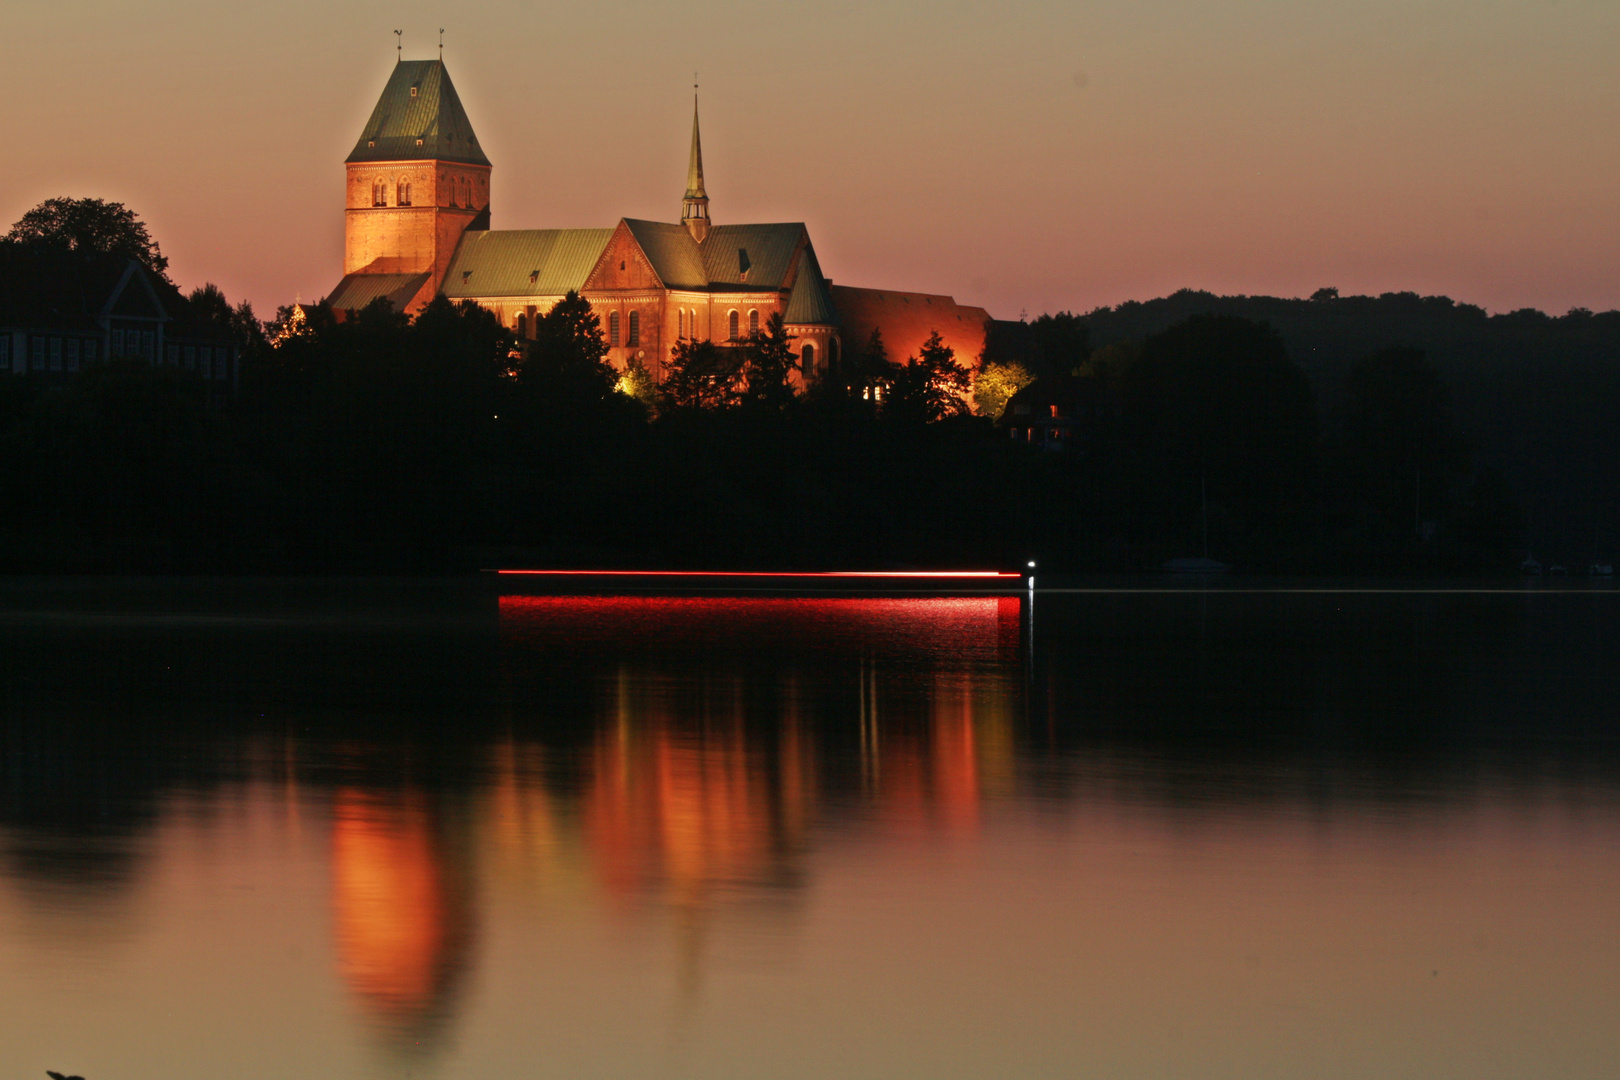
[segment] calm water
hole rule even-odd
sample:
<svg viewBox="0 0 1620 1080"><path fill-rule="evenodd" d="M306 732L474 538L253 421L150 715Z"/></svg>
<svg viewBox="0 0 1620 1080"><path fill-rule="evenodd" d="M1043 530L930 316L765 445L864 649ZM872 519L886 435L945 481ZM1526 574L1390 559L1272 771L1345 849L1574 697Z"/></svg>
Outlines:
<svg viewBox="0 0 1620 1080"><path fill-rule="evenodd" d="M1620 592L1603 585L1439 591L1138 590L953 598L502 597L465 582L131 582L0 584L0 1060L9 1076L77 1071L92 1080L192 1077L1616 1077L1620 1061Z"/></svg>

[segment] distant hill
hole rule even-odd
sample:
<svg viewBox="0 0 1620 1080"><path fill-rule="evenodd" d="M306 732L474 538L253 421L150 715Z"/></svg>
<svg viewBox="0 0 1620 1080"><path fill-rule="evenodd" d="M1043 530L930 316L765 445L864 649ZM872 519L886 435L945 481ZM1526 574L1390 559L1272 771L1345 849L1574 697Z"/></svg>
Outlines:
<svg viewBox="0 0 1620 1080"><path fill-rule="evenodd" d="M1314 385L1325 426L1333 427L1345 375L1353 361L1386 346L1422 347L1448 383L1456 428L1472 443L1479 461L1499 469L1515 487L1528 514L1530 542L1539 559L1584 567L1595 553L1611 560L1620 553L1620 310L1596 314L1578 310L1556 318L1531 309L1493 316L1472 305L1409 293L1340 297L1327 289L1305 300L1254 296L1224 296L1185 289L1165 298L1096 309L1086 317L1092 348L1145 337L1193 315L1217 312L1270 323Z"/></svg>

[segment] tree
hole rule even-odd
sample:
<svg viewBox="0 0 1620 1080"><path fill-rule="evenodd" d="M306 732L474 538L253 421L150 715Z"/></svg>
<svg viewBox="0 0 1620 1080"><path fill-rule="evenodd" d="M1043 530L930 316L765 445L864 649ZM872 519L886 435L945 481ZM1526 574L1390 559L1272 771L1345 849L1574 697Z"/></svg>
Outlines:
<svg viewBox="0 0 1620 1080"><path fill-rule="evenodd" d="M155 274L167 280L168 261L139 218L121 203L111 203L92 198L75 199L59 197L49 199L27 212L13 226L4 239L9 242L61 248L70 251L121 256L135 259Z"/></svg>
<svg viewBox="0 0 1620 1080"><path fill-rule="evenodd" d="M998 420L1004 411L1010 398L1020 390L1034 381L1034 377L1025 366L1016 362L984 364L974 377L973 390L976 411L983 416Z"/></svg>
<svg viewBox="0 0 1620 1080"><path fill-rule="evenodd" d="M886 417L907 422L934 422L949 416L967 414L968 407L964 397L972 387L972 376L969 370L955 361L954 351L944 343L936 330L929 336L916 357L910 358L896 373L883 410Z"/></svg>
<svg viewBox="0 0 1620 1080"><path fill-rule="evenodd" d="M899 367L889 360L880 327L874 327L864 346L858 350L846 355L840 375L848 395L853 398L876 403L885 395L895 379Z"/></svg>
<svg viewBox="0 0 1620 1080"><path fill-rule="evenodd" d="M600 321L587 301L571 290L548 312L535 317L534 335L518 368L517 381L532 394L559 398L570 402L603 401L613 390L619 375L606 359L608 347L603 336Z"/></svg>
<svg viewBox="0 0 1620 1080"><path fill-rule="evenodd" d="M1393 522L1412 523L1414 513L1422 513L1420 499L1438 507L1461 471L1466 455L1450 424L1446 388L1422 349L1393 347L1376 352L1354 363L1346 379L1343 433L1343 469L1352 488Z"/></svg>
<svg viewBox="0 0 1620 1080"><path fill-rule="evenodd" d="M764 330L754 332L742 346L743 362L744 401L771 409L782 409L794 398L794 390L789 380L792 372L799 369L799 362L792 350L792 338L786 331L782 314L772 313Z"/></svg>
<svg viewBox="0 0 1620 1080"><path fill-rule="evenodd" d="M660 391L661 405L664 410L693 410L714 411L734 406L742 397L744 356L741 348L719 346L709 340L681 339L672 349Z"/></svg>
<svg viewBox="0 0 1620 1080"><path fill-rule="evenodd" d="M1088 359L1089 353L1089 329L1085 319L1070 312L1060 312L1056 314L1043 314L1030 324L1030 333L1035 345L1036 363L1032 374L1038 377L1069 375Z"/></svg>

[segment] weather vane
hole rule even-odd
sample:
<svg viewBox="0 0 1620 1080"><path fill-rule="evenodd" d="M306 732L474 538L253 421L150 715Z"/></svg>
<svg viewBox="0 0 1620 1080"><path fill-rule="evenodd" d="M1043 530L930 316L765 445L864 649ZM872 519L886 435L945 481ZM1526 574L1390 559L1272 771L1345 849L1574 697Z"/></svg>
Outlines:
<svg viewBox="0 0 1620 1080"><path fill-rule="evenodd" d="M439 28L439 45L440 59L442 64L443 57L444 41L443 43L444 28Z"/></svg>
<svg viewBox="0 0 1620 1080"><path fill-rule="evenodd" d="M396 36L397 62L402 62L402 30L396 29L393 31Z"/></svg>

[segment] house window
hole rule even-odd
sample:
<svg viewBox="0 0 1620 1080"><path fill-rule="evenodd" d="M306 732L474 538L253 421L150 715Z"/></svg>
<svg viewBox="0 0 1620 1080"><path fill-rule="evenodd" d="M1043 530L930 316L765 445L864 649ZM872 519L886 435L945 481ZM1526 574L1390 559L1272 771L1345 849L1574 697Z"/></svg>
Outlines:
<svg viewBox="0 0 1620 1080"><path fill-rule="evenodd" d="M171 343L166 346L166 354L165 361L168 366L178 366L179 350L177 345Z"/></svg>
<svg viewBox="0 0 1620 1080"><path fill-rule="evenodd" d="M754 335L759 333L759 315L757 310L751 310L749 314L749 327L750 335Z"/></svg>
<svg viewBox="0 0 1620 1080"><path fill-rule="evenodd" d="M123 355L123 331L118 329L110 330L109 351L109 355L115 357L119 357Z"/></svg>
<svg viewBox="0 0 1620 1080"><path fill-rule="evenodd" d="M79 371L80 355L80 339L68 339L65 346L65 354L66 370L74 372Z"/></svg>
<svg viewBox="0 0 1620 1080"><path fill-rule="evenodd" d="M733 309L728 316L728 340L732 342L739 340L739 313Z"/></svg>
<svg viewBox="0 0 1620 1080"><path fill-rule="evenodd" d="M627 345L631 347L638 347L640 343L640 320L638 311L631 311L628 317L628 334Z"/></svg>
<svg viewBox="0 0 1620 1080"><path fill-rule="evenodd" d="M801 353L801 362L803 374L808 377L814 373L815 355L815 349L813 345L808 343L803 346Z"/></svg>
<svg viewBox="0 0 1620 1080"><path fill-rule="evenodd" d="M50 341L50 371L62 371L63 347L63 342L62 338L52 337Z"/></svg>
<svg viewBox="0 0 1620 1080"><path fill-rule="evenodd" d="M620 318L618 312L611 312L609 318L609 343L611 347L616 347L620 345Z"/></svg>
<svg viewBox="0 0 1620 1080"><path fill-rule="evenodd" d="M96 361L98 349L97 342L93 340L89 340L84 343L83 358L86 363L92 363Z"/></svg>
<svg viewBox="0 0 1620 1080"><path fill-rule="evenodd" d="M196 346L185 346L183 349L183 359L184 367L188 370L194 370L196 365Z"/></svg>
<svg viewBox="0 0 1620 1080"><path fill-rule="evenodd" d="M199 350L198 368L204 379L210 378L212 371L212 363L211 365L212 352L209 347L201 347Z"/></svg>
<svg viewBox="0 0 1620 1080"><path fill-rule="evenodd" d="M142 357L149 361L153 360L155 353L155 332L151 331L144 331L141 336L142 340L141 349L141 353Z"/></svg>
<svg viewBox="0 0 1620 1080"><path fill-rule="evenodd" d="M46 343L44 337L32 336L30 344L30 369L36 371L41 371L45 369L46 353Z"/></svg>

